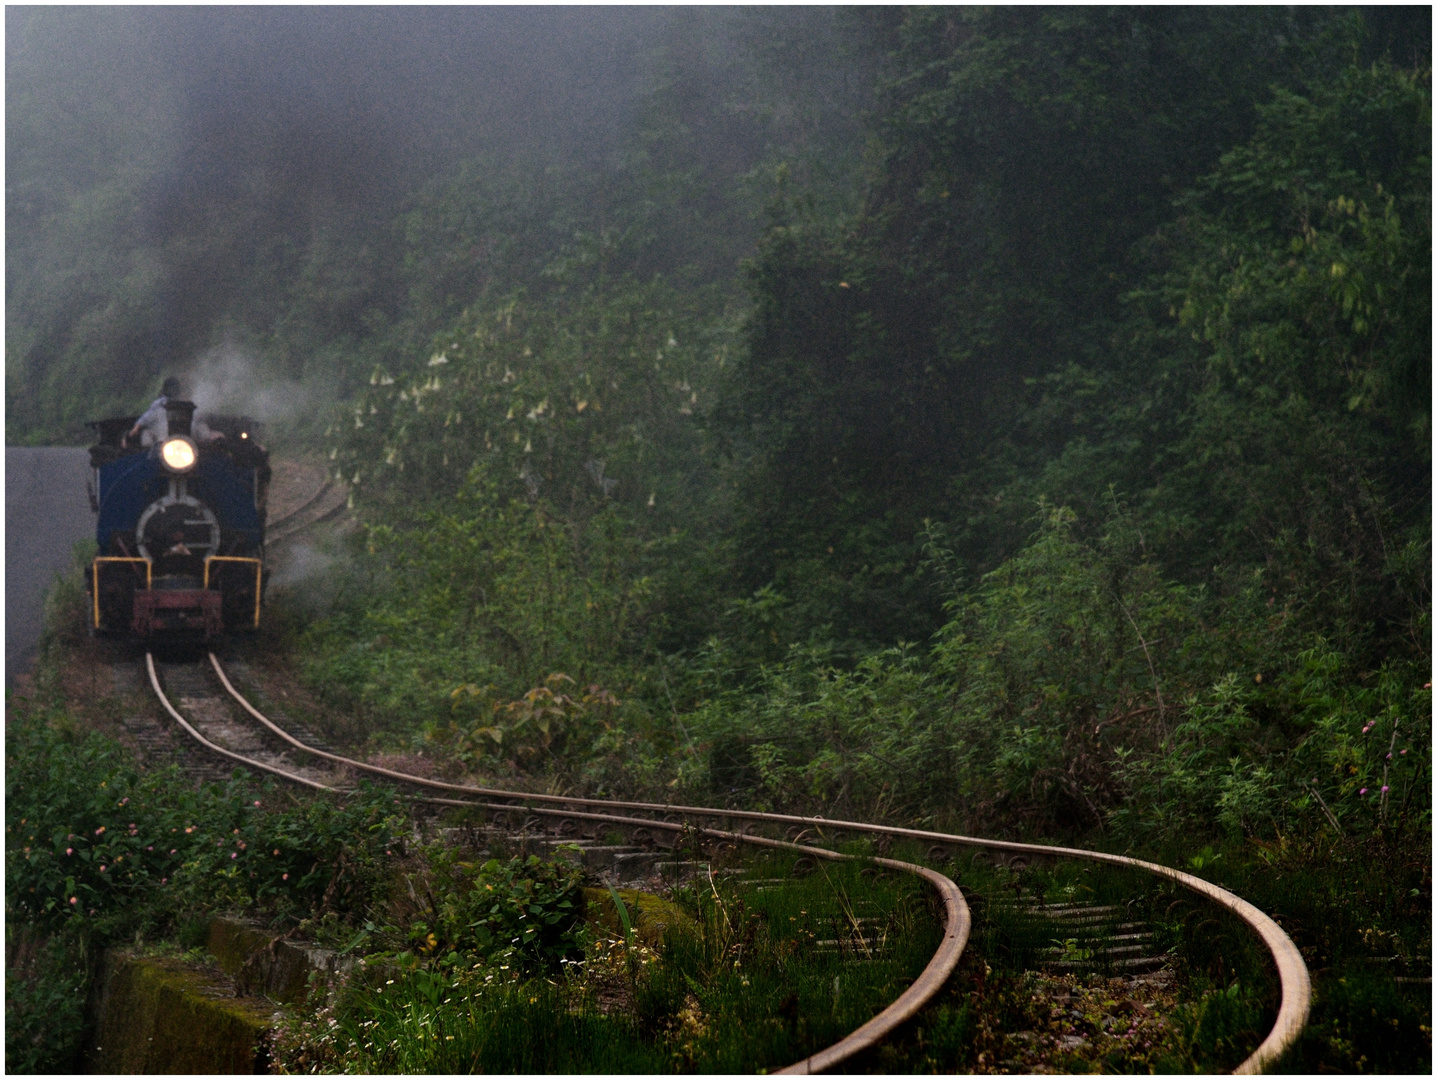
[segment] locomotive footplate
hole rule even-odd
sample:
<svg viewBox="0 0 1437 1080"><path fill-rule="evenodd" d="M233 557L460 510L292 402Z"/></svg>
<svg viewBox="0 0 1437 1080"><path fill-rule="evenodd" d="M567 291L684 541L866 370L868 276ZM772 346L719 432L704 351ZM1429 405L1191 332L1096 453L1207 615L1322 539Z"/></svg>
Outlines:
<svg viewBox="0 0 1437 1080"><path fill-rule="evenodd" d="M167 590L135 590L133 602L133 631L139 635L148 636L156 633L201 631L206 639L220 634L222 630L222 598L219 592L203 589Z"/></svg>

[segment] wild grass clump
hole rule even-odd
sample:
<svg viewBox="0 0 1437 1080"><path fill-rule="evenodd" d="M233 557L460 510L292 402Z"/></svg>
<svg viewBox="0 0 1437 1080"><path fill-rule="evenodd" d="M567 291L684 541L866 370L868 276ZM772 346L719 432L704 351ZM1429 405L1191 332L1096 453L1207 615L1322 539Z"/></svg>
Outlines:
<svg viewBox="0 0 1437 1080"><path fill-rule="evenodd" d="M790 1063L838 1040L891 1002L928 963L939 934L920 881L856 864L799 864L797 878L791 860L762 860L741 879L704 878L675 897L691 918L668 928L657 948L589 918L583 957L547 971L509 956L422 963L380 986L347 985L318 1013L297 1017L280 1043L286 1061L312 1069L381 1072L748 1072Z"/></svg>

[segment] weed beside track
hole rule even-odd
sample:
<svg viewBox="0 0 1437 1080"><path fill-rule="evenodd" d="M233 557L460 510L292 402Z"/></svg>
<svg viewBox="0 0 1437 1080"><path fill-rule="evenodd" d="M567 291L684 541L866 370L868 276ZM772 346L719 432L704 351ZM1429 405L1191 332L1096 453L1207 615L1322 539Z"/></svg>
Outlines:
<svg viewBox="0 0 1437 1080"><path fill-rule="evenodd" d="M941 932L921 881L860 864L814 865L811 859L765 858L750 862L742 874L705 878L674 891L674 901L691 918L669 928L655 948L591 919L582 958L523 975L509 963L464 962L412 968L378 986L354 979L321 1008L290 1023L277 1044L281 1062L294 1069L381 1072L753 1072L782 1066L830 1045L880 1011L912 982L935 950Z"/></svg>

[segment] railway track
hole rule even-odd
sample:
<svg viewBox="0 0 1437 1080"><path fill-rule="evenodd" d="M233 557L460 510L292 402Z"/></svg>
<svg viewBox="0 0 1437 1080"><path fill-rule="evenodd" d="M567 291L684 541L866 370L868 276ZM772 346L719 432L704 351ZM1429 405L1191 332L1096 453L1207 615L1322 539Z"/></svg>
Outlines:
<svg viewBox="0 0 1437 1080"><path fill-rule="evenodd" d="M1310 1009L1311 981L1301 956L1287 934L1259 909L1224 889L1179 870L1133 858L1079 849L1001 841L863 822L720 808L548 795L449 783L412 775L342 756L282 715L266 716L241 694L218 657L209 653L208 664L158 664L147 652L145 664L150 687L180 732L215 758L262 772L312 791L337 793L349 789L360 775L378 776L405 788L413 800L435 806L467 806L485 810L493 822L533 841L532 825L550 823L555 844L577 839L586 865L655 869L683 835L699 835L712 842L801 851L806 857L830 860L853 858L817 843L829 844L841 835L869 837L880 852L897 839L927 843L930 861L960 849L983 849L1021 858L1044 857L1083 860L1140 870L1176 883L1233 913L1260 937L1273 959L1281 984L1281 1003L1272 1031L1234 1073L1258 1073L1275 1062L1300 1034ZM823 1072L874 1045L919 1012L943 986L959 962L972 926L968 905L956 883L938 871L913 863L880 857L874 863L923 878L943 902L945 930L941 944L919 978L883 1012L833 1046L780 1071L787 1073ZM1027 904L1018 914L1060 928L1066 948L1055 948L1043 963L1051 971L1098 955L1113 970L1148 971L1162 959L1149 955L1149 928L1113 906ZM597 838L610 828L627 833L633 845L605 845ZM759 828L786 830L783 839L761 834ZM682 871L680 861L670 855L669 868Z"/></svg>
<svg viewBox="0 0 1437 1080"><path fill-rule="evenodd" d="M348 510L348 494L345 488L331 479L326 473L298 503L277 516L270 518L266 524L266 544L272 547L283 543L316 525L334 521Z"/></svg>

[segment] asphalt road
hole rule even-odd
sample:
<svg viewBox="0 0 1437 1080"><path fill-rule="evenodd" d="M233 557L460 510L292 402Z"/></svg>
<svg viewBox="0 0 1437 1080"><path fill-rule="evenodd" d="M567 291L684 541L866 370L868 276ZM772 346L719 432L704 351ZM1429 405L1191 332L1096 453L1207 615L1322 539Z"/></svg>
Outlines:
<svg viewBox="0 0 1437 1080"><path fill-rule="evenodd" d="M5 591L6 652L5 673L7 687L17 674L28 672L37 652L41 629L45 593L58 574L65 574L74 564L74 544L94 537L95 518L89 507L86 486L90 473L86 448L6 448Z"/></svg>

